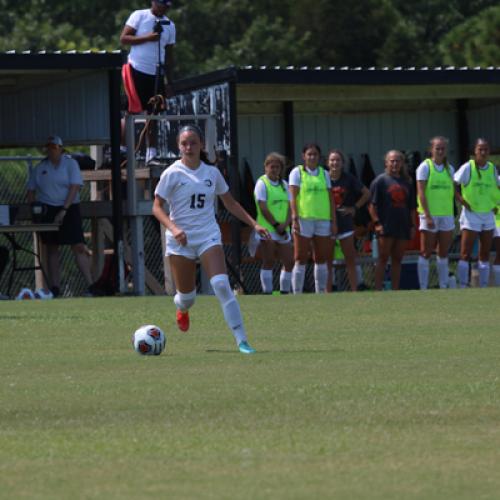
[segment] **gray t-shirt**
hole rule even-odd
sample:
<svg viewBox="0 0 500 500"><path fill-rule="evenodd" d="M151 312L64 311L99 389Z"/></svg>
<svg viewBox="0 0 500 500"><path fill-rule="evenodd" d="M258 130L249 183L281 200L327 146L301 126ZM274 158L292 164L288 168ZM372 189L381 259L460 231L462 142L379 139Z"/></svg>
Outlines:
<svg viewBox="0 0 500 500"><path fill-rule="evenodd" d="M65 202L71 185L77 185L82 186L83 182L80 170L77 161L66 155L62 155L59 165L56 166L47 158L41 161L31 172L27 185L27 189L36 192L36 199L43 203L54 206L62 206ZM73 201L73 204L80 202L79 193L77 193Z"/></svg>

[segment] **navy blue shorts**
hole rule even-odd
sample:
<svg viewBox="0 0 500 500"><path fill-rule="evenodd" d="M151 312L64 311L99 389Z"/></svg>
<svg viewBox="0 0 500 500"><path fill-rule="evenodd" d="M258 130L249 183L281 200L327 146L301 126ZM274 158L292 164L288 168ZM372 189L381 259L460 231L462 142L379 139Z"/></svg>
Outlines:
<svg viewBox="0 0 500 500"><path fill-rule="evenodd" d="M85 242L82 227L82 221L80 211L79 204L72 204L66 212L66 213L59 231L47 232L40 233L42 242L45 244L60 245L73 245ZM42 217L42 222L47 223L52 223L57 213L64 208L62 206L58 206L44 205L45 209L45 213Z"/></svg>

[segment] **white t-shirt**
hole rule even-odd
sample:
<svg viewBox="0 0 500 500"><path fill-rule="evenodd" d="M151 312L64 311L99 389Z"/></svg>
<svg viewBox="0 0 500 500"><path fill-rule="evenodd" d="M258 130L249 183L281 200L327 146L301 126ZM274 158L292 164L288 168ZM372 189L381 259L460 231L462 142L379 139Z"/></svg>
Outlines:
<svg viewBox="0 0 500 500"><path fill-rule="evenodd" d="M289 185L292 186L300 187L301 182L300 173L300 166L296 166L290 173L289 178ZM326 169L322 169L326 180L327 189L331 189L331 181L330 176ZM308 167L305 167L306 170L310 175L317 176L320 170L319 167L311 171Z"/></svg>
<svg viewBox="0 0 500 500"><path fill-rule="evenodd" d="M83 182L79 166L76 160L66 155L63 155L58 166L54 166L51 161L47 158L41 161L31 172L27 185L27 189L36 192L36 198L39 202L54 206L62 206L65 202L71 185L77 185L82 186ZM72 204L80 202L79 192L77 192Z"/></svg>
<svg viewBox="0 0 500 500"><path fill-rule="evenodd" d="M254 194L257 201L267 201L267 189L265 184L263 180L259 178L256 183L254 190ZM287 184L283 179L283 183L287 192L289 201L291 197L288 188L288 182ZM269 180L270 184L274 186L279 186L281 182L277 182Z"/></svg>
<svg viewBox="0 0 500 500"><path fill-rule="evenodd" d="M466 185L469 183L471 175L471 167L470 162L465 162L454 175L454 180L457 184ZM487 164L482 167L479 167L480 170L485 170L489 167ZM499 179L496 175L497 179L497 185L500 185Z"/></svg>
<svg viewBox="0 0 500 500"><path fill-rule="evenodd" d="M416 181L427 181L429 178L429 167L426 161L423 161L419 166L416 171ZM434 163L434 166L438 172L442 172L444 168L443 164L438 165ZM453 166L449 165L449 171L450 175L452 179L455 171Z"/></svg>
<svg viewBox="0 0 500 500"><path fill-rule="evenodd" d="M228 186L219 170L215 167L202 162L196 170L189 169L179 159L163 172L154 193L169 204L170 212L169 217L178 227L184 231L190 244L199 244L211 235L220 231L215 218L215 204L216 196L224 194L229 190Z"/></svg>
<svg viewBox="0 0 500 500"><path fill-rule="evenodd" d="M168 17L164 16L158 18L152 14L151 9L135 10L126 21L126 25L132 27L136 31L135 35L139 36L151 33L157 20L171 23L162 25L163 31L160 38L160 43L153 41L131 46L128 61L136 70L151 75L156 75L156 65L159 59L163 65L165 58L165 45L174 45L176 40L176 31L174 23ZM160 46L160 57L158 57L158 46Z"/></svg>

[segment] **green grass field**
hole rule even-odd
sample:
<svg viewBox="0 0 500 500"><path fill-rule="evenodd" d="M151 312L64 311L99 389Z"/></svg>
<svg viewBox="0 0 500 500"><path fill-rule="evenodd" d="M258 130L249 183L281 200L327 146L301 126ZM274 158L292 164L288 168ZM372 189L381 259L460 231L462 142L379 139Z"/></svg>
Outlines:
<svg viewBox="0 0 500 500"><path fill-rule="evenodd" d="M0 498L5 499L105 499L167 498L172 499L321 499L325 498L410 499L499 499L500 493L500 289L466 290L289 296L245 296L240 299L251 343L259 350L255 356L239 355L214 297L199 297L191 313L192 329L187 335L175 330L172 298L67 299L42 302L0 302ZM167 334L167 351L158 357L141 357L133 352L129 338L136 327L148 323L158 324Z"/></svg>

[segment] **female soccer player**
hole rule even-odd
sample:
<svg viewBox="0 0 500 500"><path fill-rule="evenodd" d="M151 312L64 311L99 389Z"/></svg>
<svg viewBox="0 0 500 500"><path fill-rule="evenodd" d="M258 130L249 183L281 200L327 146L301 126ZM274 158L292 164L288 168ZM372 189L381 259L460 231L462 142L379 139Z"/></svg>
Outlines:
<svg viewBox="0 0 500 500"><path fill-rule="evenodd" d="M273 268L277 258L283 265L280 275L280 292L286 294L290 292L292 267L294 263L293 258L293 251L289 229L291 221L291 216L288 185L282 178L283 171L285 167L285 159L282 155L273 152L268 155L264 162L265 174L258 179L255 186L254 193L257 211L257 223L269 230L272 239L261 238L259 249L262 260L260 275L262 289L265 294L271 294L273 290Z"/></svg>
<svg viewBox="0 0 500 500"><path fill-rule="evenodd" d="M496 226L494 211L496 205L497 187L499 182L494 164L488 161L489 153L489 145L486 139L477 138L474 148L474 158L463 164L454 176L454 181L461 188L456 197L463 206L460 217L461 241L460 258L457 268L457 275L460 288L464 288L468 285L469 271L469 264L475 239L479 236L479 259L478 266L480 288L488 285L490 269L489 260L489 254L492 244L493 234Z"/></svg>
<svg viewBox="0 0 500 500"><path fill-rule="evenodd" d="M378 239L379 255L375 271L375 290L381 290L388 258L391 257L391 281L393 290L399 290L402 259L409 240L414 237L415 225L415 208L416 202L413 187L405 168L403 154L396 150L390 150L385 156L385 172L379 175L372 183L370 188L371 194L371 203L369 207L370 213Z"/></svg>
<svg viewBox="0 0 500 500"><path fill-rule="evenodd" d="M334 239L339 240L341 249L344 256L345 264L352 292L357 290L356 253L354 242L354 227L353 218L356 211L365 205L368 201L370 197L370 193L368 189L361 184L361 182L352 175L344 171L343 167L345 163L345 159L343 154L339 149L334 149L329 152L328 159L328 165L335 204L337 219L337 226L338 232ZM331 259L327 259L331 271Z"/></svg>
<svg viewBox="0 0 500 500"><path fill-rule="evenodd" d="M166 227L166 254L169 258L177 292L173 300L177 308L177 325L183 332L189 329L189 309L194 304L196 293L196 259L199 258L222 308L226 322L232 331L240 352L248 355L256 352L248 343L239 305L230 286L222 247L220 230L215 218L215 200L218 195L229 212L245 223L253 227L264 238L270 238L268 230L258 225L232 196L229 192L227 185L218 169L208 164L207 156L203 149L203 134L197 126L189 125L182 127L178 136L178 142L181 158L164 171L156 188L152 214ZM167 201L170 211L168 215L164 210L164 206Z"/></svg>
<svg viewBox="0 0 500 500"><path fill-rule="evenodd" d="M327 260L331 259L332 249L331 235L336 233L335 209L329 174L323 167L319 166L320 150L318 144L306 144L303 149L303 155L304 165L297 166L290 173L289 182L291 197L292 226L295 249L295 263L292 275L292 287L295 294L302 293L304 284L305 271L312 241L313 247L315 291L319 293L325 292L327 279Z"/></svg>
<svg viewBox="0 0 500 500"><path fill-rule="evenodd" d="M420 164L416 172L418 203L418 209L420 221L420 254L418 262L418 273L420 289L424 290L428 288L429 272L429 260L437 244L437 265L440 289L447 288L449 275L448 256L449 249L452 242L455 225L454 218L454 205L455 191L453 182L454 168L447 162L447 154L448 138L437 136L430 140L430 149L431 157Z"/></svg>

